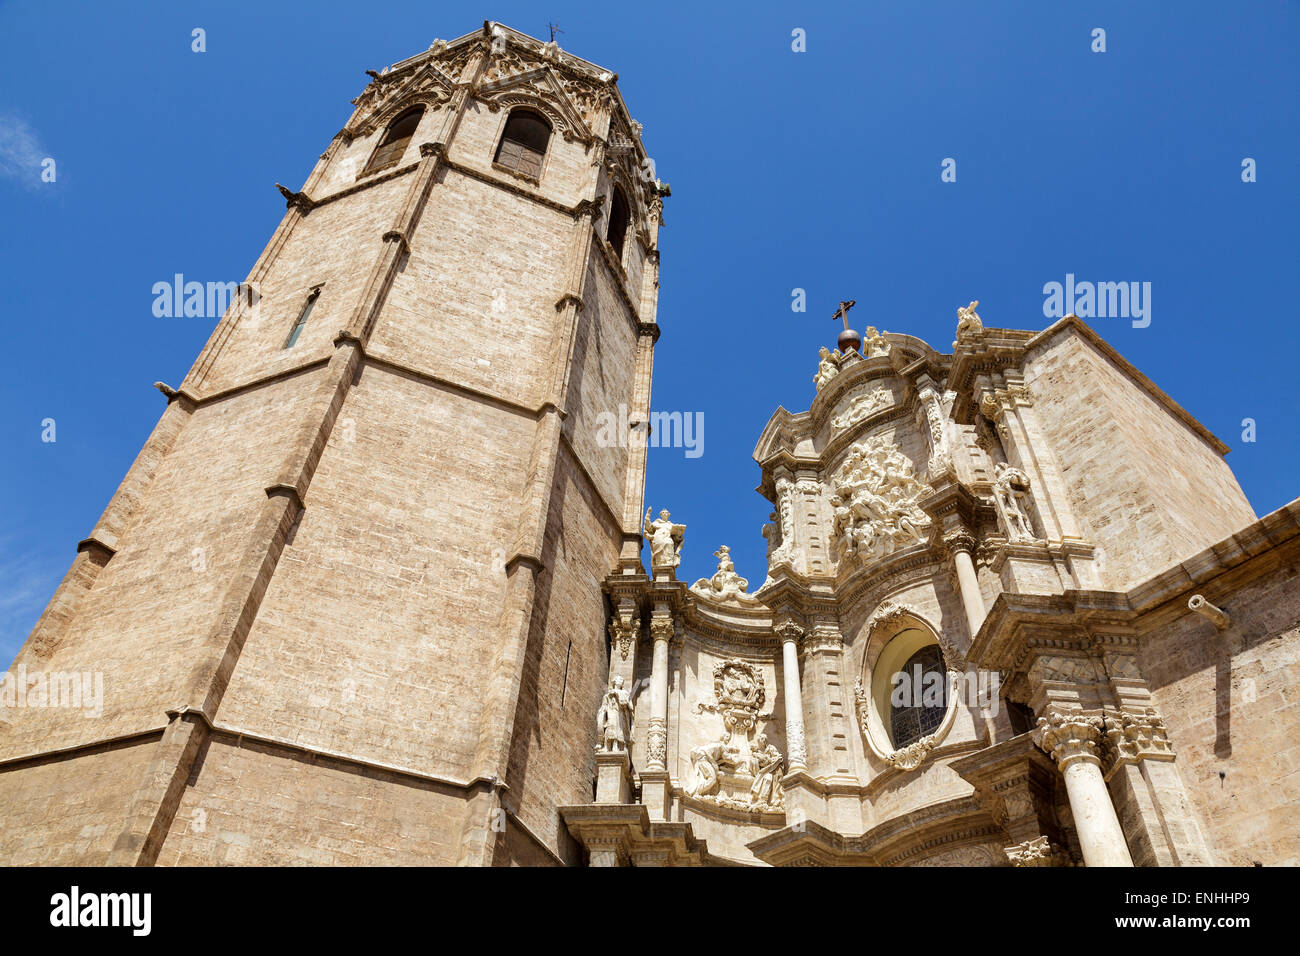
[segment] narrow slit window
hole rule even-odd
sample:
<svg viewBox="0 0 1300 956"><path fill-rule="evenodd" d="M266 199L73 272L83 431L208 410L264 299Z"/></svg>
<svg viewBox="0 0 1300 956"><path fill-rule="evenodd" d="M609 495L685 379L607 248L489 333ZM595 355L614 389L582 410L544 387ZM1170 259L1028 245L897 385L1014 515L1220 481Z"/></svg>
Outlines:
<svg viewBox="0 0 1300 956"><path fill-rule="evenodd" d="M620 263L622 262L626 234L630 217L628 204L621 187L616 186L612 197L607 235L607 239Z"/></svg>
<svg viewBox="0 0 1300 956"><path fill-rule="evenodd" d="M308 320L315 302L319 295L321 289L317 288L311 291L294 325L288 335L282 348L289 349L295 344Z"/></svg>
<svg viewBox="0 0 1300 956"><path fill-rule="evenodd" d="M424 111L424 107L417 107L403 113L391 124L362 173L363 176L394 166L399 162L414 135Z"/></svg>

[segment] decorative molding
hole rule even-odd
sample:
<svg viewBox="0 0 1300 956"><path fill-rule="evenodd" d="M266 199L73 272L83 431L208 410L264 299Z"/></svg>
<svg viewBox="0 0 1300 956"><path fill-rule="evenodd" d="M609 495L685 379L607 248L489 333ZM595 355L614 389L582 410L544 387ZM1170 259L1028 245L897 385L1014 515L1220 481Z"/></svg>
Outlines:
<svg viewBox="0 0 1300 956"><path fill-rule="evenodd" d="M1034 733L1034 740L1057 764L1063 772L1073 761L1084 760L1101 765L1100 746L1105 727L1102 715L1077 712L1063 712L1054 710L1038 720L1038 726Z"/></svg>
<svg viewBox="0 0 1300 956"><path fill-rule="evenodd" d="M1175 756L1172 744L1169 740L1163 719L1154 708L1145 708L1138 711L1108 709L1103 712L1105 739L1104 753L1110 764L1106 774L1108 778L1121 767L1148 759L1159 761L1173 761Z"/></svg>
<svg viewBox="0 0 1300 956"><path fill-rule="evenodd" d="M1047 867L1071 865L1067 852L1060 847L1051 843L1046 835L1005 848L1004 852L1013 867Z"/></svg>
<svg viewBox="0 0 1300 956"><path fill-rule="evenodd" d="M757 607L761 605L757 598L747 593L748 581L737 573L730 557L730 548L723 544L714 554L718 561L716 573L710 578L699 578L690 588L691 592L709 600L721 603L731 603Z"/></svg>
<svg viewBox="0 0 1300 956"><path fill-rule="evenodd" d="M608 629L611 642L619 650L622 660L627 660L634 639L640 627L640 620L635 607L629 600L620 604L609 624Z"/></svg>
<svg viewBox="0 0 1300 956"><path fill-rule="evenodd" d="M865 386L852 393L850 398L844 405L844 410L830 420L832 428L838 431L848 429L865 420L875 413L894 404L894 393L888 388L878 385L870 390Z"/></svg>

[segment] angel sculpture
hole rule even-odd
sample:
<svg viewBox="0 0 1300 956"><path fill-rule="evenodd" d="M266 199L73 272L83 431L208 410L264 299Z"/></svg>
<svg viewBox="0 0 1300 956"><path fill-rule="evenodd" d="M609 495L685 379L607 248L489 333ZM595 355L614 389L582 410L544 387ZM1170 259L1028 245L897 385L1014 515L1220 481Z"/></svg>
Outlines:
<svg viewBox="0 0 1300 956"><path fill-rule="evenodd" d="M977 299L964 308L959 307L957 311L959 320L957 331L959 337L965 332L977 333L983 330L982 322L975 310L979 303Z"/></svg>

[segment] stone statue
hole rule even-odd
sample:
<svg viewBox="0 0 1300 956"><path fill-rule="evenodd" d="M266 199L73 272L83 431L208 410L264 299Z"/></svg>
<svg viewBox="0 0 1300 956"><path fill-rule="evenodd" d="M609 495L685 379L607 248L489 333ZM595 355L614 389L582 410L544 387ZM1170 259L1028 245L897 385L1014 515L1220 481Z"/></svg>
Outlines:
<svg viewBox="0 0 1300 956"><path fill-rule="evenodd" d="M874 358L888 355L890 351L890 344L875 327L867 326L863 350L866 358Z"/></svg>
<svg viewBox="0 0 1300 956"><path fill-rule="evenodd" d="M668 509L662 509L658 520L650 521L652 509L647 509L643 522L643 532L651 547L651 566L653 571L675 569L680 563L680 549L683 543L685 526L672 523Z"/></svg>
<svg viewBox="0 0 1300 956"><path fill-rule="evenodd" d="M824 346L819 349L819 363L818 370L814 378L815 385L818 391L823 387L840 371L836 359L837 353L833 353Z"/></svg>
<svg viewBox="0 0 1300 956"><path fill-rule="evenodd" d="M597 716L596 726L598 739L597 750L605 752L624 752L628 750L631 739L632 710L629 694L624 688L624 678L620 675L616 675L605 695Z"/></svg>
<svg viewBox="0 0 1300 956"><path fill-rule="evenodd" d="M783 801L783 794L779 785L784 765L784 757L775 747L768 743L765 735L760 733L755 736L754 746L751 751L751 772L754 778L749 797L750 806L780 807Z"/></svg>
<svg viewBox="0 0 1300 956"><path fill-rule="evenodd" d="M758 604L757 598L746 593L749 581L737 574L730 556L729 546L723 545L713 555L719 559L716 574L710 579L701 578L692 585L691 591L718 601L730 601L750 605Z"/></svg>
<svg viewBox="0 0 1300 956"><path fill-rule="evenodd" d="M982 321L975 310L979 303L977 299L964 308L958 308L958 319L957 334L959 338L965 333L978 333L983 331Z"/></svg>
<svg viewBox="0 0 1300 956"><path fill-rule="evenodd" d="M719 776L722 771L736 769L740 754L738 747L728 745L725 737L717 742L694 748L690 752L693 774L692 780L686 791L691 797L700 797L712 795L719 789Z"/></svg>
<svg viewBox="0 0 1300 956"><path fill-rule="evenodd" d="M1002 461L995 465L994 493L996 509L1002 529L1010 542L1022 542L1036 540L1029 517L1027 503L1029 480L1026 474Z"/></svg>

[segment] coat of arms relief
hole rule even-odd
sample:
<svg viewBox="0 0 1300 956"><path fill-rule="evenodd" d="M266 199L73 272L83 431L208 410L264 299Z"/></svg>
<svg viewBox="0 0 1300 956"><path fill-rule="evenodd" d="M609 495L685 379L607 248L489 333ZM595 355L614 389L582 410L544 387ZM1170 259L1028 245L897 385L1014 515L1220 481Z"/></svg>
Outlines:
<svg viewBox="0 0 1300 956"><path fill-rule="evenodd" d="M693 798L733 809L755 812L783 812L784 799L780 784L786 759L761 733L755 733L757 721L772 715L761 713L766 693L761 669L748 662L733 658L717 664L714 669L714 702L697 704L698 713L720 713L725 730L717 741L690 750L691 775L684 791Z"/></svg>

